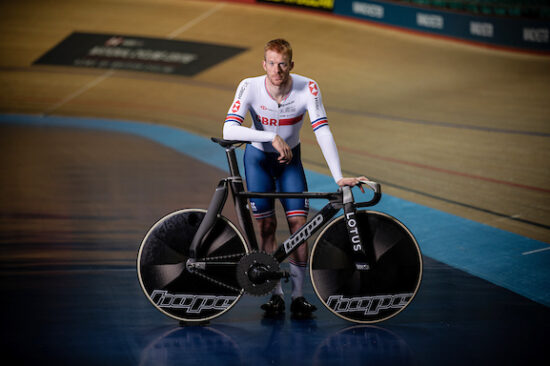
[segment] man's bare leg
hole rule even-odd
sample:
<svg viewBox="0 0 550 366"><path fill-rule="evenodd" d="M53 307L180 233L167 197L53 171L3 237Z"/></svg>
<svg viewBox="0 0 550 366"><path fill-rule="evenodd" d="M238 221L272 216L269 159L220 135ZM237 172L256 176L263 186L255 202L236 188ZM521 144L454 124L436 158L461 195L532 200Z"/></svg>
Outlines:
<svg viewBox="0 0 550 366"><path fill-rule="evenodd" d="M273 253L276 249L276 230L277 224L276 217L274 214L273 216L257 220L259 228L260 234L260 249L268 253Z"/></svg>

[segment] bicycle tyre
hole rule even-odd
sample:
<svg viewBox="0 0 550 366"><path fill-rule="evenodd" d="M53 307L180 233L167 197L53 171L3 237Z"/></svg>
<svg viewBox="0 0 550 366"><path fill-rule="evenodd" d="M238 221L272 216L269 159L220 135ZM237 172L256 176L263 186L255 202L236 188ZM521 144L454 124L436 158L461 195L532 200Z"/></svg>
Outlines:
<svg viewBox="0 0 550 366"><path fill-rule="evenodd" d="M338 316L351 322L364 323L377 323L388 319L396 315L408 306L418 291L422 276L422 256L416 240L412 234L401 222L387 214L371 211L358 211L356 216L364 247L373 246L376 259L368 271L356 269L344 217L340 216L328 224L319 235L313 246L310 263L310 276L315 292L325 307Z"/></svg>
<svg viewBox="0 0 550 366"><path fill-rule="evenodd" d="M187 270L186 265L192 240L206 212L201 209L186 209L171 213L159 220L148 232L142 242L137 256L137 272L141 287L149 301L162 313L181 322L205 322L221 315L235 305L244 292L237 283L235 266L220 266L216 269L208 271L208 275L232 287L222 286ZM239 230L226 218L220 215L214 226L205 238L202 252L197 253L197 258L233 255L248 252L248 248Z"/></svg>

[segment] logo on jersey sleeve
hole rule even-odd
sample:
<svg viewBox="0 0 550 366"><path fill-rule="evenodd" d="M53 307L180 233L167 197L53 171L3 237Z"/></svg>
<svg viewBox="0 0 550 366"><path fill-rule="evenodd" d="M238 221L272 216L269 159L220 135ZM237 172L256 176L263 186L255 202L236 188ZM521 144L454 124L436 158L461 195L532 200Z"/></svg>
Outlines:
<svg viewBox="0 0 550 366"><path fill-rule="evenodd" d="M238 99L233 105L231 109L231 110L233 113L237 113L239 110L241 106L241 103Z"/></svg>
<svg viewBox="0 0 550 366"><path fill-rule="evenodd" d="M311 81L310 81L308 86L309 86L310 93L314 96L317 96L319 92L319 90L315 82Z"/></svg>
<svg viewBox="0 0 550 366"><path fill-rule="evenodd" d="M238 95L238 99L240 99L244 96L243 95L247 88L249 83L247 82L243 82L242 86L239 90Z"/></svg>

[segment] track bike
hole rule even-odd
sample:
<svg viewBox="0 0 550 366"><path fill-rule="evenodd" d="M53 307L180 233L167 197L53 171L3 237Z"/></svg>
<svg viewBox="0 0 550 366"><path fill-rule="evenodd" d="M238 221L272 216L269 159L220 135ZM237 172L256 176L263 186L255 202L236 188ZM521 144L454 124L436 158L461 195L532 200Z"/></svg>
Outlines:
<svg viewBox="0 0 550 366"><path fill-rule="evenodd" d="M381 198L380 184L369 181L362 182L360 187L365 186L372 190L372 198L366 202L355 202L351 187L342 187L336 192L263 193L246 191L237 163L235 148L247 142L211 139L225 149L230 175L220 180L207 209L183 209L169 214L158 221L147 233L140 246L137 261L137 272L142 289L151 303L164 314L183 323L203 323L222 315L234 306L244 293L260 296L270 293L281 279L288 278L288 272L281 269L281 263L295 250L320 230L311 250L309 273L313 287L322 304L336 315L351 322L364 323L375 323L391 318L403 310L416 296L422 277L422 257L417 241L404 224L384 213L358 209L376 205ZM259 251L247 199L256 198L294 198L325 199L329 202L298 230L278 246L277 250L271 254ZM232 197L240 230L221 213L231 191Z"/></svg>

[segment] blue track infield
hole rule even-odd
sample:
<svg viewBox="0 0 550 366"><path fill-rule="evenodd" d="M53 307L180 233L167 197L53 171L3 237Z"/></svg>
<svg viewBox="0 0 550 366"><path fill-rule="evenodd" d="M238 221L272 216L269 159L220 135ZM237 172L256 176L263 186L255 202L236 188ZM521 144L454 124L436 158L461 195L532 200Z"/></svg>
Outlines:
<svg viewBox="0 0 550 366"><path fill-rule="evenodd" d="M424 255L425 255L510 290L546 306L550 306L550 244L525 237L440 211L385 194L375 210L384 212L397 218L407 226L414 234ZM192 134L180 129L154 124L131 121L72 117L8 114L0 114L0 123L39 126L74 127L126 133L140 136L151 140L223 170L227 170L227 163L223 150L216 146L207 138ZM337 187L331 177L311 171L306 171L310 191L334 191ZM310 202L313 209L320 209L326 201ZM242 164L242 151L237 152ZM357 199L362 199L358 194Z"/></svg>

